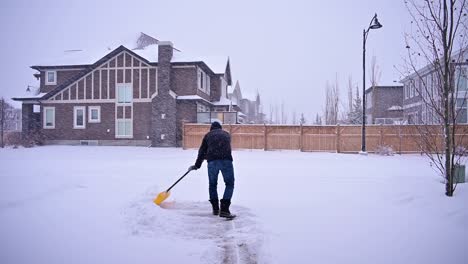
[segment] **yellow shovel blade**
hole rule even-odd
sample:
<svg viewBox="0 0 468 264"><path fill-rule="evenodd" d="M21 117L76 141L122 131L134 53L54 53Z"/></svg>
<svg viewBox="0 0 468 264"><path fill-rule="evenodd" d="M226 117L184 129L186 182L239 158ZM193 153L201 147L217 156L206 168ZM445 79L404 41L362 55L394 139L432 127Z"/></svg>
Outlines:
<svg viewBox="0 0 468 264"><path fill-rule="evenodd" d="M157 197L154 199L154 203L157 205L159 205L166 199L170 196L170 192L168 192L164 191L164 192L159 193Z"/></svg>

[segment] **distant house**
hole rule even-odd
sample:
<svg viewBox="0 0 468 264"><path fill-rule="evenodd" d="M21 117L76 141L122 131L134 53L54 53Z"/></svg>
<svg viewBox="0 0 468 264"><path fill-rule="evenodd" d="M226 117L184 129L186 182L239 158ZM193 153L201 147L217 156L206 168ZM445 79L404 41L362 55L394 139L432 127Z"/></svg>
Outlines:
<svg viewBox="0 0 468 264"><path fill-rule="evenodd" d="M4 105L0 107L3 107L4 122L3 127L4 131L21 131L21 109L16 108L5 100Z"/></svg>
<svg viewBox="0 0 468 264"><path fill-rule="evenodd" d="M229 95L229 99L238 106L240 111L239 114L239 119L241 123L248 123L259 124L264 122L264 115L262 112L261 105L260 96L258 92L257 93L254 100L244 97L241 90L240 86L239 81L237 81L233 90Z"/></svg>
<svg viewBox="0 0 468 264"><path fill-rule="evenodd" d="M403 108L404 119L410 124L435 124L439 123L439 118L432 106L430 108L425 102L433 101L440 101L439 89L435 83L437 82L437 75L432 65L427 65L414 73L407 76L401 81L404 85ZM464 124L468 124L468 109L467 105L468 93L468 61L465 54L458 52L452 56L458 59L453 59L450 68L454 73L453 87L455 87L458 93L454 95L455 101L455 109L457 113L457 123Z"/></svg>
<svg viewBox="0 0 468 264"><path fill-rule="evenodd" d="M232 103L227 96L227 90L232 81L229 61L226 56L220 61L214 62L208 59L188 58L168 41L160 41L144 33L140 33L128 43L121 45L114 49L108 48L101 52L88 53L81 50L68 50L58 61L36 65L30 67L38 71L37 75L40 79L40 89L37 95L12 98L21 102L23 119L22 129L24 136L32 133L35 121L34 106L40 106L40 131L45 139L45 144L78 144L168 146L180 146L182 138L182 122L201 122L215 119L225 122L237 122L237 112L231 110ZM199 113L209 114L208 120L200 120Z"/></svg>
<svg viewBox="0 0 468 264"><path fill-rule="evenodd" d="M367 89L366 92L366 124L399 124L403 123L403 86L375 86Z"/></svg>

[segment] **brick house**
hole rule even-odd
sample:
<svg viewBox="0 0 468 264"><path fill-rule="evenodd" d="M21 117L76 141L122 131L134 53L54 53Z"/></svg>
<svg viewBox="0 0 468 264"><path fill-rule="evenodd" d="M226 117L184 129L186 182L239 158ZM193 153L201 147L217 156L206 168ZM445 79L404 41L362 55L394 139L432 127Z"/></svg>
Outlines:
<svg viewBox="0 0 468 264"><path fill-rule="evenodd" d="M141 32L132 42L101 53L97 60L88 58L78 62L61 62L57 64L32 66L40 80L39 95L12 98L22 102L22 131L25 136L33 132L34 122L40 122L40 131L47 144L87 144L110 145L137 145L161 147L181 146L183 122L197 122L197 112L229 112L231 103L227 96L227 90L231 83L231 75L229 61L226 56L223 63L218 63L218 68L204 60L183 58L184 54L175 48L171 42L161 41ZM33 108L36 104L40 106L40 117L35 119ZM74 56L79 55L82 51L66 51Z"/></svg>
<svg viewBox="0 0 468 264"><path fill-rule="evenodd" d="M403 86L375 86L367 89L366 92L366 112L367 124L401 124L403 121Z"/></svg>

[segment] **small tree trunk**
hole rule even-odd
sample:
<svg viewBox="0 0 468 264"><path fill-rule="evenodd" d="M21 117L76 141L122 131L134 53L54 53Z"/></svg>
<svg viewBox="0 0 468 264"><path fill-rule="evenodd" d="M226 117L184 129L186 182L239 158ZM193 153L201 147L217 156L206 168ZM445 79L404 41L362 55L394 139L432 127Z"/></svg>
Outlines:
<svg viewBox="0 0 468 264"><path fill-rule="evenodd" d="M4 127L5 119L4 121L5 112L4 114L5 110L4 111L5 105L4 100L2 97L0 100L1 105L0 106L0 112L1 110L0 117L0 131L1 129L0 140L1 141L0 144L1 148L4 148Z"/></svg>
<svg viewBox="0 0 468 264"><path fill-rule="evenodd" d="M450 59L448 53L448 48L444 45L445 49L444 54L445 62L444 69L445 73L443 77L444 81L443 87L444 87L443 95L444 115L444 129L445 151L445 165L446 187L446 195L450 197L453 196L453 184L451 156L452 154L452 148L450 124L450 113L449 115L450 108L449 95L452 90L450 88L449 72L450 70Z"/></svg>

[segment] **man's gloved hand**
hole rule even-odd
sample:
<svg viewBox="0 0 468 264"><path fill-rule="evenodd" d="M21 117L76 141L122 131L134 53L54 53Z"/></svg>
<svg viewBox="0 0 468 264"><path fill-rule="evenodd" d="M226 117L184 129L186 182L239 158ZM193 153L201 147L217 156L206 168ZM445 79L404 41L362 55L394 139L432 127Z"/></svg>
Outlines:
<svg viewBox="0 0 468 264"><path fill-rule="evenodd" d="M194 165L190 166L189 168L190 172L192 170L196 170L199 168Z"/></svg>

